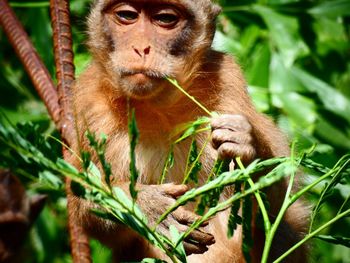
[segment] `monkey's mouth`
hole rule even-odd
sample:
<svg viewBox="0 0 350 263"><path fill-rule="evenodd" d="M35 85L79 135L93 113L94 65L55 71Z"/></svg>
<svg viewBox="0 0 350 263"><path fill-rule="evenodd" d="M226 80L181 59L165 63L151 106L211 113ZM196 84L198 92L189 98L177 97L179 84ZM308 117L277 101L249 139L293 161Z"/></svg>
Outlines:
<svg viewBox="0 0 350 263"><path fill-rule="evenodd" d="M120 73L122 77L126 77L130 76L143 78L154 79L163 79L167 77L167 75L156 70L144 69L122 69L121 68Z"/></svg>
<svg viewBox="0 0 350 263"><path fill-rule="evenodd" d="M120 75L120 80L121 88L130 96L138 98L153 97L164 87L164 83L166 75L153 70L139 69L124 69L119 71Z"/></svg>

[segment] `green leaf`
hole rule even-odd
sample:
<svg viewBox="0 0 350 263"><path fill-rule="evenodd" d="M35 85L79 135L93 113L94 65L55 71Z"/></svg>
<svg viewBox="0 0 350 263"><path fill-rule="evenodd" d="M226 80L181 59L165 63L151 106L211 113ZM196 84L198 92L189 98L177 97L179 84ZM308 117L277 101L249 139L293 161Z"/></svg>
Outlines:
<svg viewBox="0 0 350 263"><path fill-rule="evenodd" d="M305 128L311 130L313 130L318 117L316 109L316 105L314 103L310 98L303 96L298 93L294 92L286 92L273 96L280 101L281 105L280 105L290 119L301 128Z"/></svg>
<svg viewBox="0 0 350 263"><path fill-rule="evenodd" d="M104 134L100 134L100 140L96 139L96 135L90 131L86 131L86 137L88 138L90 145L95 151L96 153L103 170L104 174L104 180L110 188L111 184L110 179L112 173L111 169L111 165L109 164L105 158L106 144L107 140L107 136ZM101 178L101 176L98 177Z"/></svg>
<svg viewBox="0 0 350 263"><path fill-rule="evenodd" d="M89 165L86 171L87 175L86 176L89 181L94 185L100 187L102 187L102 179L100 170L97 167L94 163L90 161Z"/></svg>
<svg viewBox="0 0 350 263"><path fill-rule="evenodd" d="M147 259L144 259L140 262L143 263L165 263L167 262L159 259L149 258L145 258Z"/></svg>
<svg viewBox="0 0 350 263"><path fill-rule="evenodd" d="M130 148L130 164L129 168L130 172L130 183L129 190L130 188L130 193L134 201L136 200L137 196L136 184L138 179L139 175L136 165L136 146L138 142L139 137L139 133L136 122L135 114L135 110L131 110L129 114L128 127L129 134Z"/></svg>
<svg viewBox="0 0 350 263"><path fill-rule="evenodd" d="M249 84L253 86L257 86L267 88L269 83L270 73L269 75L270 69L271 55L270 46L266 43L258 43L255 47L253 52L251 55L251 61L249 66L245 70Z"/></svg>
<svg viewBox="0 0 350 263"><path fill-rule="evenodd" d="M227 53L228 52L232 54L240 54L240 52L242 49L242 47L240 43L222 33L221 31L217 31L215 35L215 38L213 44L213 48L218 51L225 52Z"/></svg>
<svg viewBox="0 0 350 263"><path fill-rule="evenodd" d="M183 184L187 184L192 181L193 182L196 184L198 184L198 175L202 167L202 165L200 161L199 160L199 154L198 152L196 140L194 139L192 142L190 149L189 155L186 172L188 171L184 180Z"/></svg>
<svg viewBox="0 0 350 263"><path fill-rule="evenodd" d="M326 242L338 245L341 245L350 248L350 238L346 237L338 236L331 236L323 235L319 235L314 237L317 238Z"/></svg>
<svg viewBox="0 0 350 263"><path fill-rule="evenodd" d="M80 155L82 160L82 166L85 171L89 168L91 161L91 153L86 151L81 151Z"/></svg>
<svg viewBox="0 0 350 263"><path fill-rule="evenodd" d="M329 143L330 143L342 149L349 150L350 150L350 139L348 135L344 134L343 130L339 129L340 128L335 127L333 123L319 116L317 120L316 125L315 133Z"/></svg>
<svg viewBox="0 0 350 263"><path fill-rule="evenodd" d="M179 242L179 239L180 241L182 237L175 226L171 225L170 225L169 229L170 231L171 237L173 244L178 244L175 249L177 253L177 255L181 261L182 262L187 262L186 255L186 253L182 242Z"/></svg>
<svg viewBox="0 0 350 263"><path fill-rule="evenodd" d="M132 210L134 214L138 216L140 218L147 224L148 221L146 217L136 203L132 202L130 199L121 188L117 187L113 187L113 192L115 196L115 198L130 210Z"/></svg>
<svg viewBox="0 0 350 263"><path fill-rule="evenodd" d="M198 130L202 128L203 125L206 125L210 123L210 118L206 117L201 117L192 122L186 123L180 126L176 127L175 131L171 134L171 137L173 137L178 134L182 134L179 139L176 140L174 144L180 143L188 138L193 136L197 134Z"/></svg>
<svg viewBox="0 0 350 263"><path fill-rule="evenodd" d="M58 168L69 174L72 174L79 175L79 171L72 165L64 160L60 158L58 158L56 163Z"/></svg>
<svg viewBox="0 0 350 263"><path fill-rule="evenodd" d="M302 69L296 67L292 67L291 71L295 77L299 79L302 84L311 92L316 93L326 109L344 118L350 123L350 100L343 95L334 88L329 85L321 80L311 75Z"/></svg>
<svg viewBox="0 0 350 263"><path fill-rule="evenodd" d="M324 16L334 18L347 15L350 15L350 2L347 0L334 0L330 1L326 1L319 5L312 8L308 11L311 14L315 16L324 17Z"/></svg>
<svg viewBox="0 0 350 263"><path fill-rule="evenodd" d="M46 184L51 187L57 190L63 189L64 184L60 177L56 175L49 171L44 171L39 173L39 179L41 183Z"/></svg>
<svg viewBox="0 0 350 263"><path fill-rule="evenodd" d="M71 184L71 189L75 196L83 198L85 197L87 191L86 190L83 186L78 183L74 181L72 181Z"/></svg>
<svg viewBox="0 0 350 263"><path fill-rule="evenodd" d="M225 187L220 187L208 192L208 193L202 196L200 201L196 209L196 211L199 215L203 215L207 207L209 208L213 207L217 205L220 199L221 193L223 192L224 188ZM213 180L219 176L219 175L229 171L229 168L230 160L217 160L215 163L210 175L207 180L207 183Z"/></svg>
<svg viewBox="0 0 350 263"><path fill-rule="evenodd" d="M329 172L332 176L329 182L325 184L324 188L321 193L316 205L314 207L312 211L310 227L310 233L312 229L314 221L318 212L319 212L323 204L331 197L334 190L336 186L340 183L341 183L342 178L343 178L350 175L349 166L350 168L350 155L344 155L338 162Z"/></svg>
<svg viewBox="0 0 350 263"><path fill-rule="evenodd" d="M267 7L258 5L253 5L252 9L261 15L267 26L269 30L271 41L278 47L279 51L283 58L285 65L292 65L298 57L306 55L309 51L306 45L303 41L299 33L299 27L297 18L280 14L273 10Z"/></svg>
<svg viewBox="0 0 350 263"><path fill-rule="evenodd" d="M238 201L234 202L231 208L231 210L228 223L228 231L227 235L229 238L233 237L234 233L234 232L237 228L237 226L242 224L242 217L239 215L240 203L241 202Z"/></svg>
<svg viewBox="0 0 350 263"><path fill-rule="evenodd" d="M121 223L123 223L116 218L116 217L109 213L108 212L102 211L98 209L90 209L90 213L91 212L97 216L105 220L108 220L119 224Z"/></svg>
<svg viewBox="0 0 350 263"><path fill-rule="evenodd" d="M253 209L251 196L248 196L243 199L242 210L242 233L243 237L242 249L246 262L251 262L251 258L250 253L253 246L252 227L252 209Z"/></svg>

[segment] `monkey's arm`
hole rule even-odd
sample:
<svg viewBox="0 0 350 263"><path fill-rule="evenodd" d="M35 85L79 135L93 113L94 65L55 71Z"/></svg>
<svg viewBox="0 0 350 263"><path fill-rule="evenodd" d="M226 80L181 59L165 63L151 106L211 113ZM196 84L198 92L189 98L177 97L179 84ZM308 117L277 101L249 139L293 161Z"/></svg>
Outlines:
<svg viewBox="0 0 350 263"><path fill-rule="evenodd" d="M224 159L240 156L244 163L248 164L256 158L265 159L282 156L288 156L290 151L286 137L269 118L257 112L249 96L246 88L246 84L240 70L231 57L224 55L218 75L220 86L220 99L213 110L224 114L218 117L213 118L211 123L212 127L212 143L214 148L218 150L218 156ZM307 213L305 208L299 201L296 204L289 208L278 231L273 245L271 258L276 258L298 241L300 240L307 226ZM279 211L283 202L288 184L286 179L265 191L270 204L270 214L272 222ZM298 262L303 262L306 260L307 250L304 246L296 252L285 262L296 262L296 257ZM264 242L264 235L263 231L257 229L255 235L255 244ZM260 254L259 249L254 249L255 259L259 261Z"/></svg>

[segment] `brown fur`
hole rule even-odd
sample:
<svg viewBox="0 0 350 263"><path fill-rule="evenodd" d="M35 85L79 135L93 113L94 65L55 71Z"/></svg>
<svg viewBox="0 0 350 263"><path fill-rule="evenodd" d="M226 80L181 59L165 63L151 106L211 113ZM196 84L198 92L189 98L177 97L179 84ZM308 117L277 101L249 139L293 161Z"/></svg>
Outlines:
<svg viewBox="0 0 350 263"><path fill-rule="evenodd" d="M40 195L29 198L26 194L24 187L15 175L8 171L0 170L0 262L21 262L21 246L25 239L29 231L31 226L40 213L44 206L46 198L45 196Z"/></svg>
<svg viewBox="0 0 350 263"><path fill-rule="evenodd" d="M288 155L289 151L285 138L270 120L256 112L247 93L246 85L240 69L231 57L210 49L215 27L214 21L219 9L208 0L195 1L189 0L167 1L133 1L142 8L155 3L167 3L188 11L187 23L170 35L165 32L162 38L155 40L156 36L150 35L153 29L151 25L146 25L141 33L137 27L131 32L121 34L113 19L114 5L110 5L110 1L96 1L89 19L89 44L94 60L87 70L83 73L74 85L74 101L80 145L74 148L88 148L84 133L87 128L97 134L104 133L108 135L106 157L112 166L114 184L126 189L129 175L129 146L127 126L127 97L130 97L130 106L135 109L137 123L141 134L137 150L137 166L140 173L139 186L157 184L166 157L172 140L171 134L175 127L206 114L161 76L166 75L176 78L185 89L211 111L221 113L245 116L252 127L252 145L258 158L265 158ZM76 199L76 216L83 224L91 235L95 236L114 250L116 261L127 260L138 260L144 257L166 258L131 231L122 226L98 219L88 214L89 205ZM215 244L210 246L207 253L189 255L189 262L244 262L241 250L241 234L239 228L232 239L228 239L226 235L228 212L223 212L213 219L204 230L215 236ZM273 250L278 255L299 238L298 234L305 226L305 220L300 208L295 206L290 208L284 222L284 230L280 231L281 240L287 239L283 247L276 246ZM189 142L178 145L175 149L175 166L166 178L167 182L178 184L182 183ZM145 93L139 93L132 77L128 83L121 72L126 68L132 70L141 68L150 79ZM287 186L283 182L270 188L268 195L272 206L271 215L278 211ZM211 147L207 147L202 160L201 184L205 181L217 156L217 152ZM160 200L149 198L142 201L142 196L139 205L151 218ZM259 262L263 235L256 230L256 243L252 258ZM187 48L171 55L170 47L174 38L181 38ZM141 61L139 54L135 54L135 46L151 47L150 54L145 54ZM304 252L300 250L298 263L306 259ZM199 135L199 142L203 143L208 135ZM183 30L190 30L189 35L183 36Z"/></svg>

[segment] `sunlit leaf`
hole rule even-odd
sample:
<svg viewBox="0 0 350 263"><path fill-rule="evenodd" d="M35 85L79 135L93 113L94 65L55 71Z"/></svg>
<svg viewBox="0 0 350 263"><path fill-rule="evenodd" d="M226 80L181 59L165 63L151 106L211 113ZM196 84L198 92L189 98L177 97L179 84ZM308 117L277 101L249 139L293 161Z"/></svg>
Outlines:
<svg viewBox="0 0 350 263"><path fill-rule="evenodd" d="M316 16L341 17L340 16L350 15L350 2L347 0L334 0L330 1L326 1L319 5L314 7L309 10L309 13Z"/></svg>
<svg viewBox="0 0 350 263"><path fill-rule="evenodd" d="M297 19L293 17L280 14L273 10L267 7L259 5L254 5L252 9L261 15L268 27L271 40L278 48L283 58L283 60L286 65L290 65L294 62L297 57L306 55L308 53L308 49L299 34L299 27Z"/></svg>
<svg viewBox="0 0 350 263"><path fill-rule="evenodd" d="M338 236L332 236L320 235L315 237L321 240L326 241L326 242L338 245L342 245L346 247L350 248L350 238Z"/></svg>
<svg viewBox="0 0 350 263"><path fill-rule="evenodd" d="M341 116L345 119L350 123L350 100L342 94L328 84L297 67L293 67L291 70L295 77L299 79L302 84L311 92L313 92L317 94L319 98L323 103L325 108L332 112Z"/></svg>
<svg viewBox="0 0 350 263"><path fill-rule="evenodd" d="M177 241L180 240L181 236L176 227L172 225L169 228L171 236L172 241L175 245L177 242L178 244L176 248L178 255L182 255L179 257L183 263L187 262L186 255L186 253L182 242L178 243L179 242Z"/></svg>

